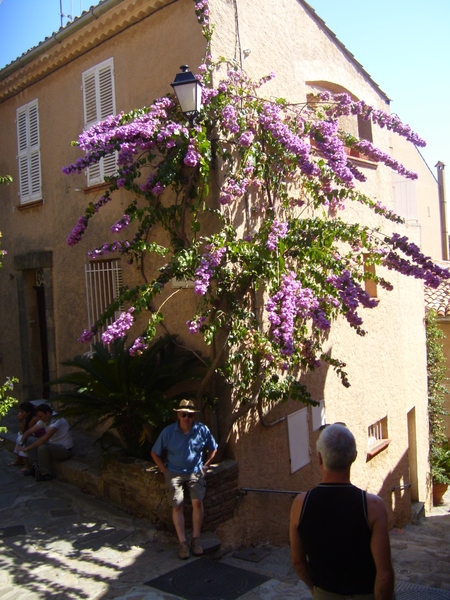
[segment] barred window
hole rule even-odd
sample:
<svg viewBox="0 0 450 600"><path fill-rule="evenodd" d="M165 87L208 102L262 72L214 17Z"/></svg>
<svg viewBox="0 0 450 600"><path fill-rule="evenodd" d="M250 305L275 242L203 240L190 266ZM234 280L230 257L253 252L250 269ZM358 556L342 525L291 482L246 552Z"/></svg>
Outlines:
<svg viewBox="0 0 450 600"><path fill-rule="evenodd" d="M93 261L85 265L85 272L87 303L88 317L89 328L91 328L108 306L118 297L120 288L123 284L121 264L119 259L114 259L110 260ZM100 341L102 333L106 330L107 326L117 319L122 309L121 307L115 314L99 331L93 340L93 343Z"/></svg>

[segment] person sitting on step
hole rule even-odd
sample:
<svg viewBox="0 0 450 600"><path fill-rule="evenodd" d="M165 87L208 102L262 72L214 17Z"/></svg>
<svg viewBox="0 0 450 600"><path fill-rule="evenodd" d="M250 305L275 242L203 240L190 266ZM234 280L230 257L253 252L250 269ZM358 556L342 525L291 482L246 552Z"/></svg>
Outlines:
<svg viewBox="0 0 450 600"><path fill-rule="evenodd" d="M37 481L46 481L53 478L51 471L51 460L63 461L68 459L72 456L73 442L69 424L66 419L57 417L50 406L46 404L42 404L37 407L37 417L40 419L36 425L24 433L22 440L23 449L28 455L32 466L23 474L27 476L36 476ZM45 434L38 439L29 440L41 427L45 427Z"/></svg>

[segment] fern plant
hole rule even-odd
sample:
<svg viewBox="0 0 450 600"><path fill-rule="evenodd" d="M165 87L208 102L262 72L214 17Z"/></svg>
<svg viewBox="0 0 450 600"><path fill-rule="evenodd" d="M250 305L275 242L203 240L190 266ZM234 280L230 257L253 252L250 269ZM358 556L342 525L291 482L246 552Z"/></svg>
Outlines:
<svg viewBox="0 0 450 600"><path fill-rule="evenodd" d="M61 363L67 367L73 367L73 371L49 384L69 386L52 398L58 403L58 414L68 418L75 424L83 423L87 429L104 429L99 438L103 448L120 445L129 455L139 458L149 458L151 447L161 429L172 417L179 391L192 388L193 380L203 377L206 369L203 362L192 352L180 349L175 342L175 336L165 336L157 340L138 356L130 355L123 338L115 339L110 349L99 342L93 346L94 352L89 355L77 356L72 360Z"/></svg>

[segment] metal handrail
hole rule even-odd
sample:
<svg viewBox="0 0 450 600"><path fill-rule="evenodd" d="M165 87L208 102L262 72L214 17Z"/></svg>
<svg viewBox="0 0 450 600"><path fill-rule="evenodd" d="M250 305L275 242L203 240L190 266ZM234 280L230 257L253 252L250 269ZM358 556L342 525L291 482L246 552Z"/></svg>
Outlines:
<svg viewBox="0 0 450 600"><path fill-rule="evenodd" d="M284 494L297 495L302 492L298 491L280 490L269 489L251 488L250 488L240 488L242 495L247 495L248 492L267 493L277 493Z"/></svg>

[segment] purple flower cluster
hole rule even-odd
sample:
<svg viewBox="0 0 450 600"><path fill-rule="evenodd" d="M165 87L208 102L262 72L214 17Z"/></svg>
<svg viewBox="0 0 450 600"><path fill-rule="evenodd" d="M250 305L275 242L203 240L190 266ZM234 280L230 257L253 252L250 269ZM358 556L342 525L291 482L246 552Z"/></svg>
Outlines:
<svg viewBox="0 0 450 600"><path fill-rule="evenodd" d="M276 249L278 244L278 239L286 237L288 230L289 226L287 222L283 222L276 220L274 220L268 237L266 245L268 249L272 251Z"/></svg>
<svg viewBox="0 0 450 600"><path fill-rule="evenodd" d="M241 146L245 147L249 147L252 145L254 138L254 133L251 131L244 131L239 138L238 142Z"/></svg>
<svg viewBox="0 0 450 600"><path fill-rule="evenodd" d="M232 105L228 104L223 108L222 113L222 127L227 130L234 134L238 133L240 129L237 120L237 116L236 109Z"/></svg>
<svg viewBox="0 0 450 600"><path fill-rule="evenodd" d="M136 356L142 354L142 352L148 348L148 344L145 342L143 337L139 336L140 337L136 338L133 344L129 349L129 354L132 356Z"/></svg>
<svg viewBox="0 0 450 600"><path fill-rule="evenodd" d="M203 106L207 106L211 101L214 97L218 95L219 91L218 89L204 87L203 85L202 90L202 102Z"/></svg>
<svg viewBox="0 0 450 600"><path fill-rule="evenodd" d="M288 356L295 352L294 342L296 322L299 320L305 321L309 318L314 318L317 325L320 323L324 329L328 329L330 324L324 317L324 313L319 313L320 305L319 299L315 296L312 290L308 288L303 288L301 282L297 280L294 272L282 275L282 280L279 291L268 298L266 305L266 310L268 315L268 319L272 326L271 331L276 342L281 348L281 353Z"/></svg>
<svg viewBox="0 0 450 600"><path fill-rule="evenodd" d="M117 221L117 223L111 226L110 229L112 233L117 233L128 226L130 224L131 220L130 216L126 214L122 216L122 218Z"/></svg>
<svg viewBox="0 0 450 600"><path fill-rule="evenodd" d="M195 167L198 163L200 159L200 155L195 148L194 142L195 141L191 139L185 156L183 161L185 165L191 167Z"/></svg>
<svg viewBox="0 0 450 600"><path fill-rule="evenodd" d="M189 331L191 334L195 334L199 332L203 323L207 320L205 316L199 316L194 319L190 320L189 319L186 323L188 326Z"/></svg>
<svg viewBox="0 0 450 600"><path fill-rule="evenodd" d="M88 258L94 259L106 254L115 253L115 252L124 253L129 249L131 245L127 239L122 241L117 241L110 244L105 243L104 245L93 250L87 252Z"/></svg>
<svg viewBox="0 0 450 600"><path fill-rule="evenodd" d="M96 333L97 332L93 329L89 330L84 329L82 335L78 338L78 342L83 343L90 343L94 337Z"/></svg>
<svg viewBox="0 0 450 600"><path fill-rule="evenodd" d="M166 97L157 100L144 112L131 121L123 122L123 114L108 118L98 123L81 134L78 141L80 148L86 152L86 156L80 158L73 164L63 169L63 173L80 172L90 165L97 163L103 155L107 155L116 150L120 149L119 160L119 165L128 165L136 153L144 150L148 150L159 144L170 147L174 145L177 137L188 137L188 129L176 122L168 121L168 110L174 107L173 101Z"/></svg>
<svg viewBox="0 0 450 600"><path fill-rule="evenodd" d="M101 337L103 343L108 344L112 342L116 339L125 335L128 330L132 327L134 320L133 315L134 307L131 307L128 311L122 312L118 319L110 325L108 327Z"/></svg>
<svg viewBox="0 0 450 600"><path fill-rule="evenodd" d="M315 142L317 149L322 153L328 164L337 177L349 187L353 187L354 174L347 164L348 160L344 144L337 134L338 132L338 124L337 120L327 120L325 121L318 121L311 130L311 134Z"/></svg>
<svg viewBox="0 0 450 600"><path fill-rule="evenodd" d="M66 242L69 246L75 246L81 239L87 227L88 223L88 218L85 216L81 216L78 220L77 225L73 229L69 235Z"/></svg>
<svg viewBox="0 0 450 600"><path fill-rule="evenodd" d="M241 181L231 178L225 181L220 191L219 198L219 203L222 205L230 205L234 200L238 200L247 190L250 184L250 180L248 178L244 177Z"/></svg>
<svg viewBox="0 0 450 600"><path fill-rule="evenodd" d="M390 115L383 111L374 108L363 101L355 101L346 93L332 94L328 92L323 92L319 95L319 99L324 102L332 101L334 104L328 108L327 114L335 118L340 116L357 115L361 115L366 121L370 120L381 128L385 128L394 132L405 138L416 146L424 147L427 143L413 131L409 125L404 124L396 114Z"/></svg>
<svg viewBox="0 0 450 600"><path fill-rule="evenodd" d="M195 294L205 295L209 286L210 280L215 270L220 264L223 257L226 252L226 247L215 248L212 244L205 247L207 251L204 253L200 261L200 265L196 271L196 277L194 287Z"/></svg>
<svg viewBox="0 0 450 600"><path fill-rule="evenodd" d="M210 14L208 0L201 0L195 4L195 10L197 17L198 22L205 28L209 27L210 22L209 18Z"/></svg>
<svg viewBox="0 0 450 600"><path fill-rule="evenodd" d="M320 175L320 170L314 163L310 161L310 144L303 139L298 134L293 132L289 126L283 120L283 115L280 106L270 102L266 102L263 107L263 111L259 117L259 121L264 130L270 132L274 139L290 153L292 153L297 159L300 170L307 176L316 176Z"/></svg>
<svg viewBox="0 0 450 600"><path fill-rule="evenodd" d="M395 251L390 251L385 258L383 264L388 268L413 277L419 279L423 279L428 286L432 288L437 288L442 280L450 279L450 271L442 268L432 262L430 258L421 253L419 248L416 244L409 242L406 236L401 237L399 234L394 234L388 242L395 250L400 249L411 260L402 259Z"/></svg>
<svg viewBox="0 0 450 600"><path fill-rule="evenodd" d="M363 321L356 311L360 304L366 308L375 308L378 304L378 300L372 297L357 283L352 279L351 274L348 270L344 270L341 276L332 275L327 278L327 282L337 289L342 302L345 308L345 316L350 325L355 328L360 335L365 335L365 333L360 327Z"/></svg>
<svg viewBox="0 0 450 600"><path fill-rule="evenodd" d="M388 154L375 147L369 140L360 140L355 143L353 147L361 152L369 159L375 162L382 162L395 171L407 178L413 180L417 179L418 177L417 173L412 172L408 170L400 163Z"/></svg>

